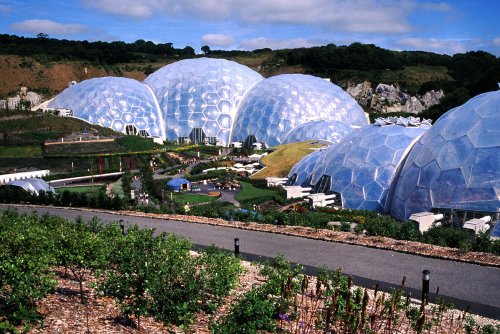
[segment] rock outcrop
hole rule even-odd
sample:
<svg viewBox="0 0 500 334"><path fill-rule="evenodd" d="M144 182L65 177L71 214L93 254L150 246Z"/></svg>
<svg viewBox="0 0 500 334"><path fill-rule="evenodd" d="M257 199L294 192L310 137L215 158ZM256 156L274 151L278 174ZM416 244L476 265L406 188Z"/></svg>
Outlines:
<svg viewBox="0 0 500 334"><path fill-rule="evenodd" d="M366 81L356 85L347 86L347 92L357 100L359 104L372 110L378 113L403 112L418 114L427 109L435 105L439 104L444 95L442 90L436 91L432 90L421 96L420 95L412 96L406 93L402 92L398 86L389 85L381 83L374 88L370 82Z"/></svg>
<svg viewBox="0 0 500 334"><path fill-rule="evenodd" d="M24 110L28 110L32 108L41 104L44 100L43 96L35 92L29 91L26 87L22 87L17 95L13 97L9 97L5 100L0 100L0 109L5 109L14 110L20 108Z"/></svg>

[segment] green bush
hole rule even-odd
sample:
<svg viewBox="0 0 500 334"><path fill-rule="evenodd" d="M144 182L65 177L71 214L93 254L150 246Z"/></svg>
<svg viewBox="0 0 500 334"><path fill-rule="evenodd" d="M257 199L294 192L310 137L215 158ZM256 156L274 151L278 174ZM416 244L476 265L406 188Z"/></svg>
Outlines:
<svg viewBox="0 0 500 334"><path fill-rule="evenodd" d="M55 279L48 269L53 262L53 251L52 240L42 222L52 225L54 219L46 216L40 220L37 216L19 216L17 212L8 210L0 214L0 319L16 325L37 320L40 316L37 311L37 302L47 295L55 286Z"/></svg>
<svg viewBox="0 0 500 334"><path fill-rule="evenodd" d="M232 305L228 315L213 324L211 329L213 333L222 334L236 334L261 333L264 331L275 333L278 329L276 321L278 314L289 306L290 299L300 288L297 278L301 278L300 273L302 268L296 267L291 267L289 262L279 255L271 264L267 264L263 269L261 273L267 277L266 283L248 292L239 300ZM268 297L277 295L282 297L279 299ZM288 295L283 295L288 291Z"/></svg>
<svg viewBox="0 0 500 334"><path fill-rule="evenodd" d="M451 247L456 248L464 247L469 242L469 233L465 230L456 228L439 226L434 226L430 228L430 229L423 233L423 242L435 245Z"/></svg>
<svg viewBox="0 0 500 334"><path fill-rule="evenodd" d="M238 282L238 278L242 271L240 260L228 251L222 250L214 246L210 246L201 252L201 256L197 259L196 263L199 270L198 274L201 279L200 281L201 285L200 290L202 294L201 298L203 307L207 312L214 312L219 305L223 297L227 296L229 291L236 287Z"/></svg>
<svg viewBox="0 0 500 334"><path fill-rule="evenodd" d="M213 334L253 334L266 332L276 333L277 329L276 321L274 319L275 314L273 301L267 297L261 289L254 289L247 293L236 303L230 309L229 315L216 322L211 329Z"/></svg>

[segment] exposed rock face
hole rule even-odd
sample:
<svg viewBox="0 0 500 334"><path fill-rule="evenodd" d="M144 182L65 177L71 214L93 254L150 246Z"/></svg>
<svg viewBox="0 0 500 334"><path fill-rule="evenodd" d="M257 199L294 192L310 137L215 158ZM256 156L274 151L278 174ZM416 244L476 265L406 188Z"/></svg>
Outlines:
<svg viewBox="0 0 500 334"><path fill-rule="evenodd" d="M366 81L356 85L348 86L347 92L357 100L360 105L367 107L378 113L403 112L417 114L435 105L439 104L444 95L442 90L436 91L432 90L422 95L412 96L406 93L402 92L398 86L389 85L380 83L373 90L371 82Z"/></svg>
<svg viewBox="0 0 500 334"><path fill-rule="evenodd" d="M42 96L37 93L30 91L26 94L25 100L30 101L32 107L36 106L42 103L43 101Z"/></svg>
<svg viewBox="0 0 500 334"><path fill-rule="evenodd" d="M17 109L21 104L21 108L29 108L37 106L41 104L44 100L43 96L35 92L30 91L25 87L21 87L19 93L14 97L10 97L5 100L0 100L0 109L7 109L12 110ZM22 103L20 102L30 102L28 103Z"/></svg>

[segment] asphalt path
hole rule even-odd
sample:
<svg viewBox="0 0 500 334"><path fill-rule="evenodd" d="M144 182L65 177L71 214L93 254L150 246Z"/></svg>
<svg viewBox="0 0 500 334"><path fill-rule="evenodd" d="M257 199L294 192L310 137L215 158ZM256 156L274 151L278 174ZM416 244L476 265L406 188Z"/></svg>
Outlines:
<svg viewBox="0 0 500 334"><path fill-rule="evenodd" d="M431 272L430 289L432 302L436 297L434 292L439 286L439 295L446 301L462 309L470 305L470 312L500 320L500 268L469 264L364 247L262 232L251 231L193 223L138 217L122 216L110 213L96 213L85 211L47 207L32 208L28 207L18 207L18 212L29 213L35 211L39 213L48 213L73 220L80 216L86 220L96 216L103 221L116 221L123 219L126 225L136 224L142 227L155 228L160 232L168 232L186 237L197 247L203 247L214 244L220 247L232 250L235 237L240 238L240 253L245 259L256 260L269 259L281 254L290 261L304 266L307 273L314 274L318 268L324 267L333 270L341 268L343 273L353 276L355 284L372 288L378 283L382 290L388 291L393 287L399 286L404 275L406 279L407 290L415 297L420 298L422 282L422 272L425 268ZM8 205L0 205L0 210L5 209Z"/></svg>

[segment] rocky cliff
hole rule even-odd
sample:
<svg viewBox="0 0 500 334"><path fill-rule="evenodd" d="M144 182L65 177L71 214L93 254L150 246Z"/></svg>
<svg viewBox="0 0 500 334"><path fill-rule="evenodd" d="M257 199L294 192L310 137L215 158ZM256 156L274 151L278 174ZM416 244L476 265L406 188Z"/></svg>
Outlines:
<svg viewBox="0 0 500 334"><path fill-rule="evenodd" d="M427 92L423 95L412 96L400 90L398 86L389 85L380 83L374 89L371 82L366 81L362 83L348 86L347 91L350 95L354 97L359 104L378 113L401 112L416 114L428 109L433 106L439 104L444 95L442 90L435 91L433 90Z"/></svg>

